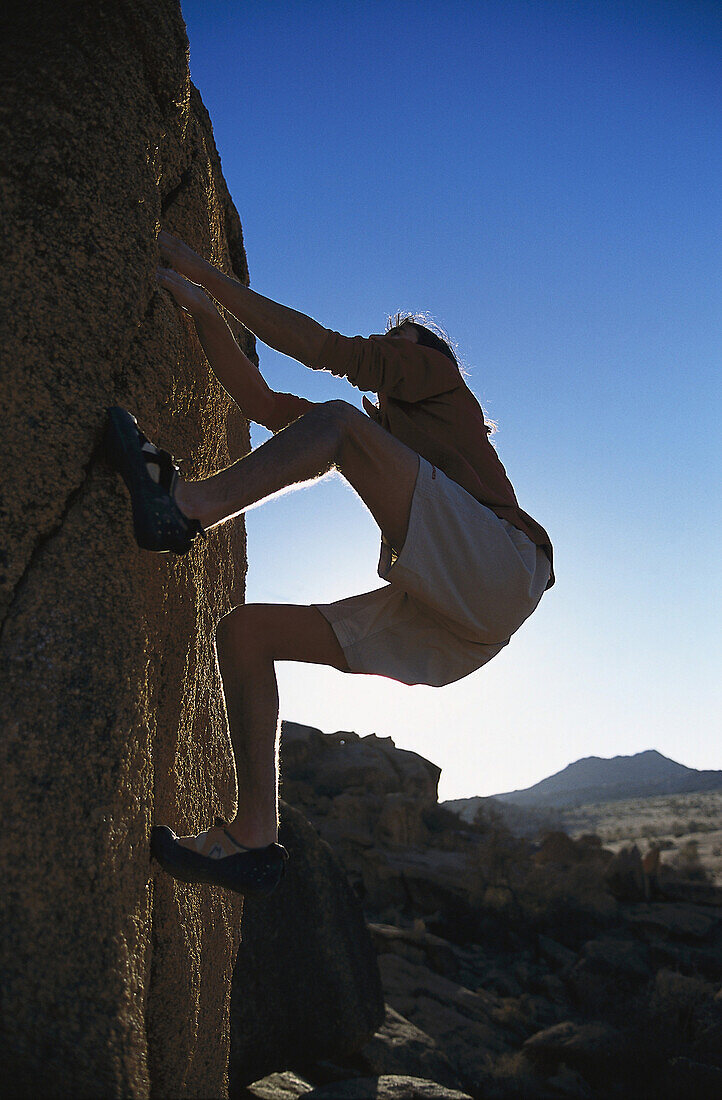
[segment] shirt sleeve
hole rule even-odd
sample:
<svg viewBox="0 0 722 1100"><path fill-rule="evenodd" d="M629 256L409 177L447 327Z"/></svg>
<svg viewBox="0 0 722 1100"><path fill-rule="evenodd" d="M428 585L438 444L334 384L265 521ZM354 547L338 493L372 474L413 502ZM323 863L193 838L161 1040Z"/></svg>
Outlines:
<svg viewBox="0 0 722 1100"><path fill-rule="evenodd" d="M324 369L339 377L344 377L360 390L381 393L400 401L417 402L457 388L462 382L457 366L442 353L407 340L384 337L346 337L329 329L317 362L306 364L315 369Z"/></svg>
<svg viewBox="0 0 722 1100"><path fill-rule="evenodd" d="M316 403L293 394L276 392L274 396L274 407L271 416L267 416L263 422L263 426L274 432L278 432L297 419L314 406Z"/></svg>

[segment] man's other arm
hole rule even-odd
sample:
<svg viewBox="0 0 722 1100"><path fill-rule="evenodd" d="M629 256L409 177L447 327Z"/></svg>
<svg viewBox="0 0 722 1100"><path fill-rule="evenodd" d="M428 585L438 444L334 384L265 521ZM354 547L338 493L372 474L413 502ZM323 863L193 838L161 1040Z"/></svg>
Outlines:
<svg viewBox="0 0 722 1100"><path fill-rule="evenodd" d="M158 237L161 255L174 269L204 288L261 341L270 347L305 364L317 364L327 331L310 317L266 298L219 271L179 239L164 231Z"/></svg>
<svg viewBox="0 0 722 1100"><path fill-rule="evenodd" d="M237 343L225 320L201 288L173 270L160 268L158 272L158 280L161 286L170 292L179 306L191 317L208 362L222 386L235 402L247 419L276 431L296 419L312 406L312 402L291 394L278 393L269 387L259 370L247 357Z"/></svg>

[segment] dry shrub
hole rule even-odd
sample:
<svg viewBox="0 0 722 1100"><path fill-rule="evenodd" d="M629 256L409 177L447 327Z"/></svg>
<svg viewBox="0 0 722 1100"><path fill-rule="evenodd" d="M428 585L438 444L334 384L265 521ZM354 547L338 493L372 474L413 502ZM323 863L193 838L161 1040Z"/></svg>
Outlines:
<svg viewBox="0 0 722 1100"><path fill-rule="evenodd" d="M680 881L707 883L711 881L708 872L700 861L698 841L688 840L669 859L662 864L660 873L668 880L672 879Z"/></svg>
<svg viewBox="0 0 722 1100"><path fill-rule="evenodd" d="M529 843L511 834L498 817L487 813L484 821L478 821L478 827L484 830L471 860L470 891L473 903L523 924L526 930L542 930L560 939L575 941L587 937L616 916L616 904L604 881L604 872L608 855L596 837L574 842L565 834L557 832L548 834L536 854Z"/></svg>
<svg viewBox="0 0 722 1100"><path fill-rule="evenodd" d="M550 1094L541 1086L539 1076L522 1051L504 1052L491 1068L489 1080L485 1082L486 1088L484 1095L502 1098L508 1100L512 1097L516 1100L537 1100L541 1096Z"/></svg>
<svg viewBox="0 0 722 1100"><path fill-rule="evenodd" d="M688 833L706 833L719 831L719 820L715 817L714 819L706 822L697 819L691 820L687 823L687 829Z"/></svg>
<svg viewBox="0 0 722 1100"><path fill-rule="evenodd" d="M581 863L571 866L558 866L547 864L531 868L521 892L521 902L527 916L536 926L564 939L575 939L589 933L598 926L606 924L615 917L617 906L604 881L603 873L598 865Z"/></svg>
<svg viewBox="0 0 722 1100"><path fill-rule="evenodd" d="M517 893L527 873L530 862L530 847L527 842L514 836L502 822L499 816L492 811L484 810L483 814L477 814L474 824L481 834L470 861L470 894L472 903L489 906L498 911L507 907L519 911Z"/></svg>

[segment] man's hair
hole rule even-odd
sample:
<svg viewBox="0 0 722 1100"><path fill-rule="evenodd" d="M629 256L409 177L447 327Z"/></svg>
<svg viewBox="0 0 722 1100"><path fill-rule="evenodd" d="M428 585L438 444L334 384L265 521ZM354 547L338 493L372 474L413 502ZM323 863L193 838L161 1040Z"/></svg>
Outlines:
<svg viewBox="0 0 722 1100"><path fill-rule="evenodd" d="M396 331L406 324L412 324L417 331L419 344L439 351L459 366L457 357L452 348L450 339L441 327L424 313L408 313L398 312L388 317L386 331L387 335Z"/></svg>
<svg viewBox="0 0 722 1100"><path fill-rule="evenodd" d="M397 312L387 317L386 335L397 332L404 324L412 324L417 332L417 340L419 344L436 350L447 356L457 367L462 375L468 377L468 373L459 361L448 335L442 327L425 313ZM484 413L485 427L488 436L494 434L498 429L498 424Z"/></svg>

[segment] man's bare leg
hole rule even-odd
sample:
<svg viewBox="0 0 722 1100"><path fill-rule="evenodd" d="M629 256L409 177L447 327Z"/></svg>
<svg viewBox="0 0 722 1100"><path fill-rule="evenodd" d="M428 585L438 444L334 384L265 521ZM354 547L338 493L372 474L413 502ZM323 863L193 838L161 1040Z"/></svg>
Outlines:
<svg viewBox="0 0 722 1100"><path fill-rule="evenodd" d="M317 405L266 443L228 468L206 480L191 483L179 480L175 493L176 504L187 517L198 519L207 529L292 486L297 486L319 478L333 468L339 470L365 502L388 541L399 551L405 541L419 462L418 455L354 407L343 401L333 401Z"/></svg>
<svg viewBox="0 0 722 1100"><path fill-rule="evenodd" d="M194 483L179 481L175 496L179 508L189 517L198 519L208 528L287 488L315 480L333 468L338 469L363 499L388 541L399 551L405 543L420 457L346 402L321 403L249 455L210 479ZM315 607L275 605L241 605L222 620L217 630L217 650L238 777L238 811L228 830L236 842L247 847L262 847L276 841L278 822L278 692L274 666L276 659L315 663L347 670L344 654L330 625Z"/></svg>
<svg viewBox="0 0 722 1100"><path fill-rule="evenodd" d="M279 715L278 692L274 665L276 660L297 661L331 666L343 671L349 670L343 652L330 625L316 608L307 605L252 605L240 606L219 622L216 638L218 661L222 678L230 733L237 769L238 805L235 817L227 829L238 843L247 847L262 847L278 840L278 775Z"/></svg>

